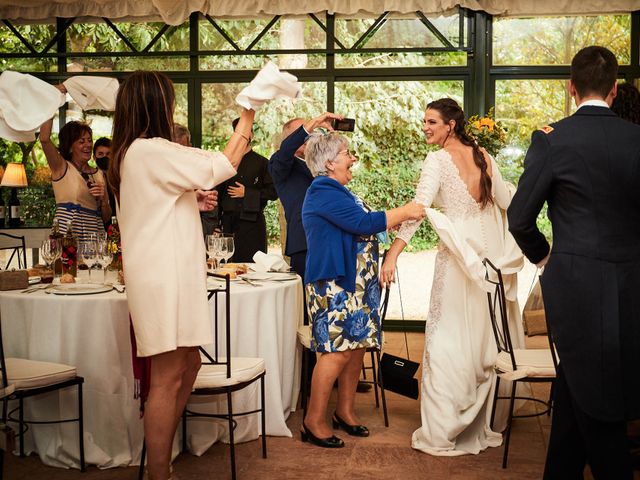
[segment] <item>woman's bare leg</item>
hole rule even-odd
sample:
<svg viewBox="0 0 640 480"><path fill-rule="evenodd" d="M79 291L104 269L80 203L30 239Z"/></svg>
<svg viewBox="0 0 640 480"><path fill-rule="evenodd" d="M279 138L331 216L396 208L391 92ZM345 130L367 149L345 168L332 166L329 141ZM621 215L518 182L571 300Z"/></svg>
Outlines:
<svg viewBox="0 0 640 480"><path fill-rule="evenodd" d="M192 348L181 348L160 354L151 357L151 382L149 396L145 406L144 425L147 454L147 467L150 480L167 480L169 476L169 468L171 457L171 451L177 423L176 413L179 407L179 395L187 386L186 380L193 376L193 359ZM193 382L187 387L190 389Z"/></svg>
<svg viewBox="0 0 640 480"><path fill-rule="evenodd" d="M345 366L338 378L338 395L336 409L337 415L345 422L350 425L358 425L359 421L355 413L354 407L356 394L356 389L362 368L363 360L366 348L360 348L349 352L351 354L348 362Z"/></svg>
<svg viewBox="0 0 640 480"><path fill-rule="evenodd" d="M311 432L318 438L327 438L332 436L333 432L326 422L326 410L329 398L335 381L342 372L350 357L350 352L339 352L325 353L321 354L314 369L312 379L310 398L304 423Z"/></svg>

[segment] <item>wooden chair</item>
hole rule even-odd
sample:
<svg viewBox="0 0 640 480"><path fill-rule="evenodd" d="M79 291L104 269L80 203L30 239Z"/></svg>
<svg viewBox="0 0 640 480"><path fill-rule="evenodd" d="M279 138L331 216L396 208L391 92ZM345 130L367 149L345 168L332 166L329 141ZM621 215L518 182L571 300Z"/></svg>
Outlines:
<svg viewBox="0 0 640 480"><path fill-rule="evenodd" d="M18 423L19 452L21 457L25 457L24 444L24 436L30 424L45 424L78 422L78 442L80 465L81 472L85 471L84 443L83 434L83 403L82 386L84 381L83 377L77 376L76 367L61 364L18 358L5 358L2 335L1 322L0 323L0 365L2 380L0 391L9 391L9 384L13 389L3 401L2 420ZM69 419L40 421L24 419L24 399L59 390L73 386L77 386L77 393L78 403L77 407L78 417ZM18 406L7 413L8 401L18 401ZM17 412L17 418L13 417Z"/></svg>
<svg viewBox="0 0 640 480"><path fill-rule="evenodd" d="M497 400L502 399L510 399L507 426L504 433L504 450L502 468L506 468L507 462L512 423L513 418L522 418L550 414L552 405L551 400L547 401L530 397L522 397L516 396L516 388L518 382L538 383L543 382L551 383L552 389L556 374L558 361L550 335L548 333L549 348L541 349L517 349L513 348L509 327L505 289L501 271L487 259L483 259L483 263L487 269L486 280L496 288L491 292L487 293L489 310L494 334L498 350L497 360L494 368L497 374L491 417L491 428L494 423ZM515 399L529 400L543 405L545 409L539 413L517 415L513 413ZM501 379L512 381L511 395L507 397L497 396Z"/></svg>
<svg viewBox="0 0 640 480"><path fill-rule="evenodd" d="M8 233L0 232L0 250L11 250L11 254L5 266L5 269L9 269L15 257L17 260L17 265L18 269L27 269L25 236L18 236Z"/></svg>

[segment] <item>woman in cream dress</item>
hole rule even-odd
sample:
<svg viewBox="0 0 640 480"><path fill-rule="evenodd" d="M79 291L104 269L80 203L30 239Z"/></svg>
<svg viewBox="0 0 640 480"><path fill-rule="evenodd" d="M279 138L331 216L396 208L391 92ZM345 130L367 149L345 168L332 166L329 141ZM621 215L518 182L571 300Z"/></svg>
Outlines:
<svg viewBox="0 0 640 480"><path fill-rule="evenodd" d="M495 161L464 132L464 114L456 102L450 99L441 99L429 104L426 109L424 130L428 143L438 145L443 148L428 155L424 163L416 194L416 201L428 207L435 204L441 212L429 208L426 214L440 237L439 249L436 260L430 306L426 325L421 394L421 410L422 426L413 433L412 447L433 455L459 455L480 452L488 447L501 445L501 435L490 429L491 406L495 381L494 365L497 352L488 311L483 258L488 258L503 271L509 302L509 312L515 345L520 345L523 339L517 304L515 274L523 265L522 256L507 229L505 211L511 199L511 191L501 177ZM397 257L419 227L420 222L404 222L387 255L381 273L381 282L393 282Z"/></svg>
<svg viewBox="0 0 640 480"><path fill-rule="evenodd" d="M113 156L107 177L119 204L118 214L122 243L124 274L127 287L127 296L136 338L138 355L151 357L150 393L145 408L144 424L149 480L165 480L170 477L171 446L179 418L190 394L201 363L197 346L212 343L213 335L207 302L206 289L205 251L195 189L208 190L235 174L251 131L254 113L251 109L243 111L238 125L223 153L206 152L171 142L175 96L172 83L165 75L154 72L135 72L119 88L114 121Z"/></svg>

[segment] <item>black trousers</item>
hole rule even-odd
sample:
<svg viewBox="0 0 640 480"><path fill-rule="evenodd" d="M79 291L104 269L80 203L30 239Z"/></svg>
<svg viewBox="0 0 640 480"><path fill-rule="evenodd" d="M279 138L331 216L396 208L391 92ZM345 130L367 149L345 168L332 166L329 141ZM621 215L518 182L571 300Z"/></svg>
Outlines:
<svg viewBox="0 0 640 480"><path fill-rule="evenodd" d="M632 480L633 476L625 422L604 422L591 417L580 409L571 394L560 365L554 388L553 418L544 474L544 480L567 480L582 479L585 466L589 463L594 480Z"/></svg>

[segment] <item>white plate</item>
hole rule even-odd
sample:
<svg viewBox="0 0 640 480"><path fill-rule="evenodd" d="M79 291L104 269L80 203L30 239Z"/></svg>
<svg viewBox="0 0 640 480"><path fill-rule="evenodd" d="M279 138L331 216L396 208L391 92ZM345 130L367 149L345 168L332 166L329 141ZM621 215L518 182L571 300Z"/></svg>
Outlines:
<svg viewBox="0 0 640 480"><path fill-rule="evenodd" d="M293 272L257 272L253 271L245 274L240 275L239 277L257 281L282 281L297 280L297 275Z"/></svg>
<svg viewBox="0 0 640 480"><path fill-rule="evenodd" d="M28 279L28 284L31 285L39 283L41 281L41 277L39 276L30 276Z"/></svg>
<svg viewBox="0 0 640 480"><path fill-rule="evenodd" d="M45 292L50 294L63 295L86 295L104 293L111 291L114 287L112 285L94 284L86 284L72 283L70 284L58 284L46 289Z"/></svg>

